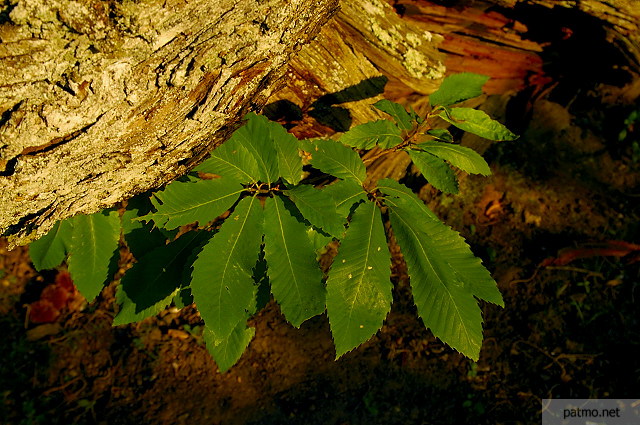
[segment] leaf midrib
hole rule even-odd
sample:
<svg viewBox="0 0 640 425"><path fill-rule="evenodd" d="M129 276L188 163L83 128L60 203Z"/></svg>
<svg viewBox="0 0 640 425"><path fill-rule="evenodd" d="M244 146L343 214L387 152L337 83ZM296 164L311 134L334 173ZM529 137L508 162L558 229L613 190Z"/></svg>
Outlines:
<svg viewBox="0 0 640 425"><path fill-rule="evenodd" d="M248 178L248 182L253 183L255 183L257 180L234 163L228 160L216 155L212 154L212 157L228 165L237 170ZM248 152L246 153L250 155Z"/></svg>
<svg viewBox="0 0 640 425"><path fill-rule="evenodd" d="M229 264L234 252L240 238L239 237L242 233L244 229L245 225L251 214L251 208L255 199L256 198L252 197L249 205L247 211L246 215L232 245L231 251L225 262L225 263L222 275L221 284L219 288L218 299L218 305L222 305L223 291L224 283ZM218 307L218 323L222 323L222 310Z"/></svg>
<svg viewBox="0 0 640 425"><path fill-rule="evenodd" d="M236 196L244 191L244 188L241 189L222 196L218 198L212 199L202 203L183 209L178 210L174 208L173 212L157 213L152 213L153 216L166 216L169 220L174 219L181 215L186 215L194 209L198 209L209 204L214 203L229 197ZM210 218L214 219L215 217Z"/></svg>
<svg viewBox="0 0 640 425"><path fill-rule="evenodd" d="M476 173L484 175L491 172L487 164L482 164L478 165L474 154L478 155L482 160L481 156L471 149L463 146L449 144L442 142L436 142L442 145L429 145L428 149L435 149L435 151L442 150L460 157L465 161L464 167L456 166L456 167L472 173ZM440 156L427 150L426 152L440 158ZM441 158L450 161L450 159ZM486 165L486 170L484 166L484 165ZM428 144L429 142L424 143Z"/></svg>
<svg viewBox="0 0 640 425"><path fill-rule="evenodd" d="M384 186L378 186L383 192L387 191L388 194L412 203L423 212L427 215L428 219L435 220L438 218L435 215L424 203L420 202L409 194L391 186ZM385 198L386 202L389 202L393 203L389 198ZM399 195L394 195L388 192L394 192Z"/></svg>
<svg viewBox="0 0 640 425"><path fill-rule="evenodd" d="M503 131L503 127L510 133L512 132L501 123L494 120L485 112L471 108L452 108L449 113L451 118L447 117L445 113L441 112L438 116L448 122L455 125L458 124L464 124L473 127L479 128L486 131L496 131L496 128L501 131ZM485 114L481 117L489 119L485 126L480 124L476 121L457 117L456 118L454 110L457 109L462 109L476 111L480 112Z"/></svg>
<svg viewBox="0 0 640 425"><path fill-rule="evenodd" d="M286 254L286 258L289 265L295 286L296 291L298 300L302 301L302 296L300 292L298 280L294 270L293 264L291 262L291 257L289 253L289 249L287 245L287 239L284 233L284 227L281 219L281 215L279 205L275 198L274 203L278 220L279 225L280 235L282 236L283 246Z"/></svg>
<svg viewBox="0 0 640 425"><path fill-rule="evenodd" d="M352 199L367 193L363 191L362 192L358 192L353 195L351 195L347 198L343 199L341 202L337 203L336 204L336 209L338 209L347 202ZM353 204L352 202L351 206Z"/></svg>
<svg viewBox="0 0 640 425"><path fill-rule="evenodd" d="M249 149L253 152L249 152L255 158L259 168L261 166L265 179L268 180L266 183L270 183L278 176L270 176L270 169L264 159L264 156L260 154L257 148L253 143L254 141L252 138L246 137L244 135L240 136L245 140L244 146L248 151ZM275 156L273 159L277 161L277 152L273 149ZM269 149L269 147L265 145L265 149Z"/></svg>
<svg viewBox="0 0 640 425"><path fill-rule="evenodd" d="M370 221L370 225L369 229L367 246L365 260L362 270L359 274L359 283L357 287L356 293L349 309L348 322L350 328L352 315L354 310L355 302L361 290L367 268L368 261L370 254L371 241L373 232L373 226L375 215L376 210L374 207L372 210L372 215Z"/></svg>
<svg viewBox="0 0 640 425"><path fill-rule="evenodd" d="M417 234L409 224L404 220L400 214L395 213L396 217L401 221L402 221L406 229L407 229L414 235L414 239L417 241L420 246L420 250L434 274L438 279L437 280L444 289L452 303L455 309L457 315L460 319L460 323L464 325L464 321L462 319L463 316L455 301L455 297L452 295L447 286L440 275L436 271L431 262L426 252L422 243ZM462 329L464 329L465 336L469 347L475 346L470 342L473 340L469 333L466 326L462 326Z"/></svg>
<svg viewBox="0 0 640 425"><path fill-rule="evenodd" d="M324 158L329 160L338 165L345 170L355 178L361 186L363 183L363 181L350 169L343 164L343 163L336 160L325 154Z"/></svg>
<svg viewBox="0 0 640 425"><path fill-rule="evenodd" d="M212 199L208 201L180 210L175 210L177 214L182 212L182 213L195 209L201 208L201 207L212 203L217 202L225 198L236 195L240 193L245 189L243 188L236 191L222 196L218 198ZM166 214L164 215L168 215L170 214Z"/></svg>
<svg viewBox="0 0 640 425"><path fill-rule="evenodd" d="M299 152L297 147L292 146L296 151L295 156L291 154L294 152L285 152L285 146L281 146L277 144L274 144L276 148L277 158L278 156L278 161L282 160L286 169L289 174L290 172L292 178L298 180L295 182L290 182L293 184L297 184L299 181L299 176L295 176L296 171L301 170L301 162L297 162L300 157L298 155ZM297 166L300 165L300 167Z"/></svg>
<svg viewBox="0 0 640 425"><path fill-rule="evenodd" d="M93 252L92 259L92 269L95 270L97 265L97 259L98 245L96 241L95 227L94 218L90 216L88 216L90 235L91 251Z"/></svg>

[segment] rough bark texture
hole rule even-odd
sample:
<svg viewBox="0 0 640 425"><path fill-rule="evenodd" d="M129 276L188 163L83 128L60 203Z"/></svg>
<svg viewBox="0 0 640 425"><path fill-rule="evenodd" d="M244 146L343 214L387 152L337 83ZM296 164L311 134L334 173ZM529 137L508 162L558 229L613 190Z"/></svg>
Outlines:
<svg viewBox="0 0 640 425"><path fill-rule="evenodd" d="M511 19L496 11L488 10L489 4L477 5L473 7L451 8L425 1L404 0L396 3L396 8L400 10L406 20L418 27L444 35L444 39L440 46L440 50L447 53L445 63L448 73L469 72L476 72L492 76L484 89L488 94L501 93L511 90L519 90L531 83L535 84L542 74L542 60L539 55L542 50L542 45L523 37L528 28L519 21Z"/></svg>
<svg viewBox="0 0 640 425"><path fill-rule="evenodd" d="M485 88L487 94L530 89L536 94L558 79L592 78L597 81L613 68L636 74L640 72L640 8L637 1L584 0L580 1L526 0L447 1L407 0L341 0L342 9L331 21L339 0L146 1L134 2L87 0L12 0L0 12L0 220L0 231L12 237L12 244L23 243L45 232L55 221L81 212L89 213L168 182L197 163L209 149L225 140L247 110L258 109L269 99L272 114L284 103L316 121L300 120L292 130L301 137L325 135L381 116L369 106L382 95L393 100L410 101L418 110L446 73L466 71L483 73L493 77ZM401 155L371 162L367 168L375 178L403 175L410 161ZM599 56L576 54L575 45L593 45ZM284 84L273 84L284 74Z"/></svg>
<svg viewBox="0 0 640 425"><path fill-rule="evenodd" d="M303 48L291 62L287 74L287 86L270 98L271 106L286 102L299 109L299 117L310 116L314 118L313 122L298 120L291 131L299 137L312 137L325 136L335 131L345 131L354 125L386 117L370 105L384 97L396 100L414 93L424 98L437 89L446 71L444 64L445 56L436 49L444 38L427 30L412 22L402 19L390 5L382 0L343 0L341 4L341 10L322 30L317 39ZM368 172L374 180L387 177L396 178L403 174L410 162L407 154L387 155L379 161L367 162ZM376 155L377 150L373 149L364 160Z"/></svg>
<svg viewBox="0 0 640 425"><path fill-rule="evenodd" d="M0 16L0 198L0 229L16 245L45 232L55 221L78 213L90 213L167 182L183 173L214 146L226 139L244 113L259 108L270 94L290 57L316 34L337 9L337 0L277 0L213 1L209 0L120 2L112 1L22 0L4 7Z"/></svg>
<svg viewBox="0 0 640 425"><path fill-rule="evenodd" d="M439 3L453 3L423 0L396 0L392 3L408 22L420 28L445 35L439 49L447 54L445 62L448 73L466 72L479 72L492 77L485 89L488 94L519 90L531 86L541 86L557 79L558 75L548 75L547 65L556 66L564 61L573 63L576 68L582 66L585 74L589 74L591 68L601 69L607 65L619 65L634 73L640 73L640 2L633 0L610 1L604 0L561 1L553 0L507 0L459 1L452 7L447 7ZM598 55L590 55L582 50L589 44ZM555 50L556 56L547 55L549 50Z"/></svg>
<svg viewBox="0 0 640 425"><path fill-rule="evenodd" d="M270 102L287 101L299 107L302 113L308 113L329 125L329 129L323 129L323 136L328 131L339 129L344 131L352 125L382 118L381 114L368 105L381 98L383 89L386 97L394 98L409 93L429 94L437 89L445 73L444 55L436 49L442 37L402 20L390 5L381 0L346 0L341 2L341 10L322 30L316 40L303 48L291 61L287 75L287 86L270 98ZM297 131L303 136L314 136L301 131Z"/></svg>

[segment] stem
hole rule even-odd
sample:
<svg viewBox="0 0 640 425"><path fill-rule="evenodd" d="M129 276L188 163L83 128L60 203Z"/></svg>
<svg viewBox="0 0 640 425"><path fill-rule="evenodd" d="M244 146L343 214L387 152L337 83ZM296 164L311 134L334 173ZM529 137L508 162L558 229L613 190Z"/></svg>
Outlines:
<svg viewBox="0 0 640 425"><path fill-rule="evenodd" d="M435 113L446 109L440 106L436 106L425 118L422 123L418 124L407 136L400 144L390 149L383 150L374 156L363 161L365 164L373 162L381 157L390 153L395 152L416 143L419 136L426 133L426 132L431 126L428 120Z"/></svg>
<svg viewBox="0 0 640 425"><path fill-rule="evenodd" d="M368 158L362 161L366 164L368 162L372 162L383 156L395 151L397 149L393 148L392 149L388 149L382 150L377 154L372 157Z"/></svg>

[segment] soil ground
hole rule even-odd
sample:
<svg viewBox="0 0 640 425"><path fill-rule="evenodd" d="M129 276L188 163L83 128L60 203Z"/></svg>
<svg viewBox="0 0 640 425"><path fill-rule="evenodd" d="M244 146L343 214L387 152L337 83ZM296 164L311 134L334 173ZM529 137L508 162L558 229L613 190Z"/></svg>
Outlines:
<svg viewBox="0 0 640 425"><path fill-rule="evenodd" d="M447 424L538 424L542 398L632 398L640 395L640 262L635 251L622 258L603 255L606 251L574 251L589 243L621 240L640 244L640 156L637 131L619 139L625 118L638 106L607 103L602 86L598 92L584 91L564 100L551 94L530 102L524 115L510 123L522 136L518 141L483 146L494 173L489 178L462 176L460 195L444 196L411 174L404 180L449 224L464 235L496 279L505 300L505 309L483 303L485 338L480 360L476 364L442 344L423 326L411 301L406 270L398 255L393 264L394 305L383 327L371 340L336 361L326 316L315 317L296 329L286 323L274 302L250 321L257 334L236 366L221 375L203 345L200 319L194 308L171 309L135 325L112 327L114 286L108 287L93 305L76 304L51 324L38 325L26 323L26 307L51 277L34 272L25 247L9 252L0 247L0 327L4 335L0 348L0 424ZM547 258L579 252L585 257L563 265L539 266ZM499 114L509 98L491 98L484 107ZM480 142L465 136L464 143L477 148Z"/></svg>

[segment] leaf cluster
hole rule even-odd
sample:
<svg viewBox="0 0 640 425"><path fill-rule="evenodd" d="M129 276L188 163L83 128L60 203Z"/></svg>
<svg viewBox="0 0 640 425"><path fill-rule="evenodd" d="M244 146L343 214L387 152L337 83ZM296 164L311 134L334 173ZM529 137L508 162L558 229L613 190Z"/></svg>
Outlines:
<svg viewBox="0 0 640 425"><path fill-rule="evenodd" d="M153 194L150 199L132 199L123 214L111 211L61 221L47 235L31 245L30 253L37 269L55 267L68 256L69 271L81 292L91 301L107 279L120 234L137 260L118 286L117 301L120 306L113 325L128 324L156 314L172 303L179 306L195 302L205 324L203 335L207 348L223 372L237 361L255 333L246 320L260 310L271 295L288 321L297 327L310 318L327 311L338 357L367 341L382 325L393 303L388 240L394 236L404 255L419 316L435 335L465 355L477 360L482 340L482 318L477 299L502 305L502 298L492 278L459 234L442 223L410 189L389 178L364 187L367 170L357 150L379 149L381 155L400 150L406 151L422 174L435 188L454 194L458 188L453 167L471 173L490 175L489 165L475 151L455 144L449 131L432 127L438 117L464 130L495 140L513 140L515 135L482 112L450 105L480 94L486 77L466 73L449 78L431 98L433 107L425 118L385 99L372 105L393 118L359 125L342 134L339 140L298 140L278 124L250 113L245 124L190 174ZM319 266L318 257L329 243L339 244L338 253L326 274ZM308 177L310 171L323 174L330 183L317 188ZM392 231L384 230L387 220Z"/></svg>

